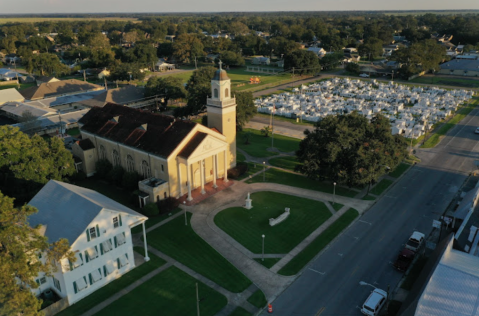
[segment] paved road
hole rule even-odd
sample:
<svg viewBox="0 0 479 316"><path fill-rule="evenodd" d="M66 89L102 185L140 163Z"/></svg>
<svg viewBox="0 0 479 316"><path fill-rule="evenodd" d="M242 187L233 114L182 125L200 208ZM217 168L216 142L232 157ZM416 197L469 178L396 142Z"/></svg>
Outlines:
<svg viewBox="0 0 479 316"><path fill-rule="evenodd" d="M308 129L312 130L315 128L311 125L306 125L292 124L291 122L281 121L275 118L274 123L274 133L292 137L297 138L303 139L304 135L303 130ZM249 128L260 130L265 126L270 125L271 122L269 117L261 116L256 114L244 127Z"/></svg>
<svg viewBox="0 0 479 316"><path fill-rule="evenodd" d="M361 315L359 308L373 288L359 285L359 281L364 281L386 290L389 284L391 289L395 288L402 275L393 268L391 263L412 231L416 229L428 234L431 230L432 219L437 219L446 208L470 172L475 169L473 161L479 157L479 136L472 133L479 124L479 110L476 109L451 131L438 147L433 149L418 150L418 154L422 159L421 163L411 168L368 212L352 225L303 271L302 275L273 302L274 314L284 316L303 315L320 316Z"/></svg>

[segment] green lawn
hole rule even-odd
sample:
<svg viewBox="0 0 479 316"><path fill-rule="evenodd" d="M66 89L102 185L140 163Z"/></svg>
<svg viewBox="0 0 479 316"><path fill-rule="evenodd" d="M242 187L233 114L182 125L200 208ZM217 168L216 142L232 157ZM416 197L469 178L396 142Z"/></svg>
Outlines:
<svg viewBox="0 0 479 316"><path fill-rule="evenodd" d="M149 217L148 219L145 223L145 229L151 227L156 224L181 211L181 208L176 208L176 209L169 213L158 215L159 216ZM142 225L139 225L135 227L130 231L134 234L138 233L142 233Z"/></svg>
<svg viewBox="0 0 479 316"><path fill-rule="evenodd" d="M68 129L67 132L68 135L75 137L80 135L80 133L79 128L71 128L73 129Z"/></svg>
<svg viewBox="0 0 479 316"><path fill-rule="evenodd" d="M357 211L351 208L339 218L304 249L281 269L277 273L288 276L297 274L308 263L323 249L347 227L348 227L353 220L359 215Z"/></svg>
<svg viewBox="0 0 479 316"><path fill-rule="evenodd" d="M389 176L396 178L400 177L411 165L406 163L400 163L393 171L389 173Z"/></svg>
<svg viewBox="0 0 479 316"><path fill-rule="evenodd" d="M237 293L241 292L247 288L252 282L238 270L213 248L193 231L190 224L185 227L184 218L180 216L148 233L147 238L149 244L164 253L173 258L226 289L232 292ZM189 224L191 217L191 213L187 213Z"/></svg>
<svg viewBox="0 0 479 316"><path fill-rule="evenodd" d="M250 303L255 306L259 308L263 308L267 303L267 301L263 292L259 289L251 295L247 300Z"/></svg>
<svg viewBox="0 0 479 316"><path fill-rule="evenodd" d="M339 211L344 205L339 203L334 203L331 201L330 203L334 209L335 211Z"/></svg>
<svg viewBox="0 0 479 316"><path fill-rule="evenodd" d="M236 307L234 311L230 314L228 315L231 316L253 316L253 315L241 307Z"/></svg>
<svg viewBox="0 0 479 316"><path fill-rule="evenodd" d="M474 101L469 103L458 110L454 117L446 123L442 124L442 126L428 139L425 142L420 148L432 148L436 146L441 140L442 136L446 135L449 130L451 129L464 118L478 105L479 101L479 97L473 97Z"/></svg>
<svg viewBox="0 0 479 316"><path fill-rule="evenodd" d="M246 178L258 172L263 170L264 168L263 164L260 164L252 162L247 162L248 167L248 171L237 179L240 180L241 180Z"/></svg>
<svg viewBox="0 0 479 316"><path fill-rule="evenodd" d="M468 79L448 77L419 77L412 80L410 81L413 83L424 83L442 85L460 86L463 87L478 88L479 86L479 82L478 80L474 78Z"/></svg>
<svg viewBox="0 0 479 316"><path fill-rule="evenodd" d="M306 121L301 121L297 122L296 119L275 115L274 118L275 121L283 121L291 123L297 125L301 125L305 126L305 130L307 128L312 129L314 128L314 124L310 122ZM270 114L260 113L256 113L255 116L264 117L270 118L271 116Z"/></svg>
<svg viewBox="0 0 479 316"><path fill-rule="evenodd" d="M331 212L327 208L325 204L321 202L293 196L274 192L256 192L251 195L253 208L249 210L242 207L234 207L226 209L217 214L214 219L216 225L249 250L254 253L258 254L262 253L262 234L266 235L265 240L265 253L272 254L284 254L289 252L331 216ZM281 223L272 227L269 224L269 218L276 218L284 212L286 207L290 207L290 214L288 218Z"/></svg>
<svg viewBox="0 0 479 316"><path fill-rule="evenodd" d="M279 261L282 259L280 258L264 258L264 260L261 260L261 258L255 258L254 260L261 264L267 268L269 269L273 266Z"/></svg>
<svg viewBox="0 0 479 316"><path fill-rule="evenodd" d="M56 315L61 316L74 316L81 315L123 289L147 274L158 268L166 263L164 260L149 252L150 261L146 262L127 273L120 278L108 284L94 292L93 294L86 297ZM144 256L144 248L140 247L134 247L134 251Z"/></svg>
<svg viewBox="0 0 479 316"><path fill-rule="evenodd" d="M268 151L267 148L271 148L271 137L264 137L259 130L249 129L245 129L242 131L237 133L237 147L241 149L251 156L256 157L268 157L273 156L278 154L272 151ZM283 152L291 152L296 151L299 147L299 143L301 140L280 135L274 134L274 147L279 150ZM245 134L249 132L249 144L245 144Z"/></svg>
<svg viewBox="0 0 479 316"><path fill-rule="evenodd" d="M387 179L383 179L375 185L370 191L371 194L378 195L382 194L393 182L392 180Z"/></svg>
<svg viewBox="0 0 479 316"><path fill-rule="evenodd" d="M0 85L0 90L14 88L18 88L20 86L19 90L21 90L37 85L34 83L26 83L22 84L22 83L19 84L15 83L11 83L13 84Z"/></svg>
<svg viewBox="0 0 479 316"><path fill-rule="evenodd" d="M219 312L227 303L226 297L182 271L176 267L172 266L152 278L121 298L94 315L103 316L140 315L144 316L171 315L196 315L197 310L196 291L196 282L198 285L198 290L200 301L200 312L202 316L212 316Z"/></svg>
<svg viewBox="0 0 479 316"><path fill-rule="evenodd" d="M327 193L333 194L333 185L330 183L316 181L300 175L288 172L273 168L271 168L266 171L265 180L267 182L277 183L301 188L319 191ZM359 192L346 188L337 186L335 192L338 195L350 197L355 197ZM263 174L260 174L246 181L248 183L252 183L263 182Z"/></svg>
<svg viewBox="0 0 479 316"><path fill-rule="evenodd" d="M241 152L237 151L236 156L237 163L238 162L245 162L246 160L246 158Z"/></svg>
<svg viewBox="0 0 479 316"><path fill-rule="evenodd" d="M376 197L369 195L367 195L363 197L362 200L375 200L376 198Z"/></svg>
<svg viewBox="0 0 479 316"><path fill-rule="evenodd" d="M279 157L270 159L268 162L273 166L286 169L293 171L294 171L296 166L301 164L297 161L297 160L295 156L282 156L284 157Z"/></svg>

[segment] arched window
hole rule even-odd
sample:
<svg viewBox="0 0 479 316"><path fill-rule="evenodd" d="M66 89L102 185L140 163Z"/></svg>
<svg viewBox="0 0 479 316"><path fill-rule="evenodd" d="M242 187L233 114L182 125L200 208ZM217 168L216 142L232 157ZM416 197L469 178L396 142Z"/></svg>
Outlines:
<svg viewBox="0 0 479 316"><path fill-rule="evenodd" d="M142 174L145 179L150 178L151 176L151 170L149 166L147 161L143 160L142 162L141 171Z"/></svg>
<svg viewBox="0 0 479 316"><path fill-rule="evenodd" d="M127 172L131 172L135 171L135 166L134 161L131 155L127 155L126 164Z"/></svg>
<svg viewBox="0 0 479 316"><path fill-rule="evenodd" d="M100 159L106 159L106 151L104 146L102 145L100 145L99 153Z"/></svg>
<svg viewBox="0 0 479 316"><path fill-rule="evenodd" d="M120 156L117 150L113 150L112 155L112 161L114 166L121 166L121 163Z"/></svg>
<svg viewBox="0 0 479 316"><path fill-rule="evenodd" d="M226 87L225 92L225 97L229 97L229 91Z"/></svg>
<svg viewBox="0 0 479 316"><path fill-rule="evenodd" d="M217 98L218 98L218 89L214 89L214 97Z"/></svg>

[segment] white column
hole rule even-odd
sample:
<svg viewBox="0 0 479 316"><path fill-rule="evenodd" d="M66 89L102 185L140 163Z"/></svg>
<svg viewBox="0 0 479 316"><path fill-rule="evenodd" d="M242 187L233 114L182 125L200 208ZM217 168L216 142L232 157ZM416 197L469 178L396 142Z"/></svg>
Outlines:
<svg viewBox="0 0 479 316"><path fill-rule="evenodd" d="M216 154L212 156L212 160L213 176L213 188L217 188L216 180L217 178L217 169L216 171L217 165L216 161L217 157L217 154Z"/></svg>
<svg viewBox="0 0 479 316"><path fill-rule="evenodd" d="M144 258L147 263L150 259L148 255L147 243L145 227L145 221L142 222L143 234L144 244L145 254L145 258Z"/></svg>
<svg viewBox="0 0 479 316"><path fill-rule="evenodd" d="M203 158L200 162L200 169L201 187L201 194L205 194L206 193L204 189L205 179L204 161Z"/></svg>
<svg viewBox="0 0 479 316"><path fill-rule="evenodd" d="M187 161L186 165L187 167L187 180L188 186L187 184L188 192L188 196L187 200L190 201L192 200L191 191L191 166L190 166Z"/></svg>
<svg viewBox="0 0 479 316"><path fill-rule="evenodd" d="M180 197L183 195L182 190L182 186L181 169L181 165L180 161L177 161L178 175L179 194L179 198Z"/></svg>
<svg viewBox="0 0 479 316"><path fill-rule="evenodd" d="M227 150L225 150L224 153L224 182L226 183L230 181L227 178L227 171L228 167L227 156Z"/></svg>

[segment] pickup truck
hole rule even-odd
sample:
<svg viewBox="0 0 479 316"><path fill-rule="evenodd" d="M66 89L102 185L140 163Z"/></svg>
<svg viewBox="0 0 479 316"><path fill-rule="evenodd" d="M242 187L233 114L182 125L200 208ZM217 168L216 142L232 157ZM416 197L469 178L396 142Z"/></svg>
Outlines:
<svg viewBox="0 0 479 316"><path fill-rule="evenodd" d="M400 271L406 271L414 258L415 254L415 252L409 249L403 249L399 254L395 262L394 263L394 267Z"/></svg>
<svg viewBox="0 0 479 316"><path fill-rule="evenodd" d="M425 238L425 235L422 233L415 231L411 236L405 246L406 249L409 249L415 252L416 252L419 250L423 243Z"/></svg>

